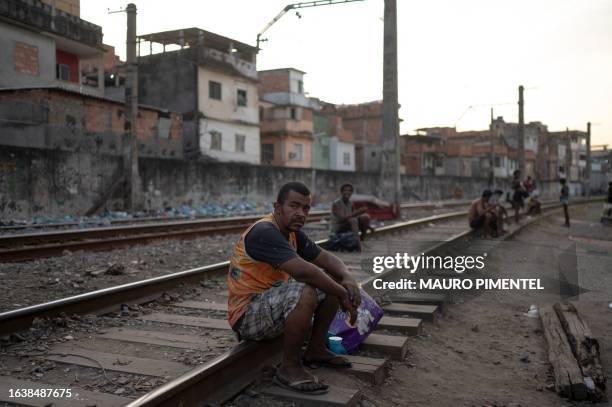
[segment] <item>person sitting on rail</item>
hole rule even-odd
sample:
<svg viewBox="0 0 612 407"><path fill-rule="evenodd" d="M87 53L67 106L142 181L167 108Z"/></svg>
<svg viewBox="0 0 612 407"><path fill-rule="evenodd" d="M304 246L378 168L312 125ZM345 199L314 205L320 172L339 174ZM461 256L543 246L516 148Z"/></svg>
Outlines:
<svg viewBox="0 0 612 407"><path fill-rule="evenodd" d="M282 362L273 380L277 385L296 391L312 394L321 394L327 392L328 387L303 369L303 363L337 367L350 367L351 363L345 358L329 351L325 345L329 326L339 307L349 313L351 325L356 321L358 307L361 301L358 285L343 262L333 254L317 246L301 229L305 223L311 206L310 191L302 182L289 182L281 187L275 202L273 213L257 221L246 230L235 245L228 273L228 317L229 323L240 339L260 341L284 334ZM308 345L302 357L300 348L308 338ZM308 337L313 319L312 331Z"/></svg>
<svg viewBox="0 0 612 407"><path fill-rule="evenodd" d="M370 217L366 212L365 208L353 210L353 204L350 199L353 193L353 185L349 183L345 183L340 188L341 197L333 202L331 208L331 233L336 234L352 231L356 235L360 237L360 240L357 244L357 250L361 251L362 247L360 241L365 240L368 229L371 229L370 222Z"/></svg>
<svg viewBox="0 0 612 407"><path fill-rule="evenodd" d="M489 200L493 194L490 190L487 189L483 191L482 196L471 203L468 213L469 226L473 229L476 229L484 228L484 237L497 236L497 227L500 226L499 231L503 230L503 218L501 218L501 213L493 206L489 204Z"/></svg>
<svg viewBox="0 0 612 407"><path fill-rule="evenodd" d="M502 190L498 189L493 192L493 193L488 202L491 207L495 209L496 221L500 226L499 230L502 235L507 232L503 229L503 224L504 218L508 218L508 214L506 209L503 205L502 200L504 193Z"/></svg>
<svg viewBox="0 0 612 407"><path fill-rule="evenodd" d="M527 200L527 215L537 215L541 214L541 203L539 199L539 194L537 190L532 192Z"/></svg>

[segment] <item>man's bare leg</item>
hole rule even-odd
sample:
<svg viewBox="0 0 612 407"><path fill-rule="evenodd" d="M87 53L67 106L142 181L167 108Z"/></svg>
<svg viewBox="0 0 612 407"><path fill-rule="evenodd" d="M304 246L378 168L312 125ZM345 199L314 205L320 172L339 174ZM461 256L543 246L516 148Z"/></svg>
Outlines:
<svg viewBox="0 0 612 407"><path fill-rule="evenodd" d="M348 220L351 230L355 235L359 238L359 224L358 219L353 217ZM362 250L361 242L358 238L358 246L357 250L360 251Z"/></svg>
<svg viewBox="0 0 612 407"><path fill-rule="evenodd" d="M498 235L502 235L506 233L505 229L504 231L503 216L503 211L498 209L497 214L497 221Z"/></svg>
<svg viewBox="0 0 612 407"><path fill-rule="evenodd" d="M358 217L358 223L359 229L361 233L360 238L362 241L365 240L367 233L368 230L371 229L370 224L371 217L367 214L363 214Z"/></svg>
<svg viewBox="0 0 612 407"><path fill-rule="evenodd" d="M316 291L313 287L306 285L303 290L298 303L294 309L288 316L285 322L283 344L283 355L281 364L278 370L279 373L288 383L305 380L312 380L312 376L305 371L302 365L301 348L305 341L309 331L311 319L317 307L317 298ZM303 390L311 390L327 388L327 386L317 383L311 383Z"/></svg>
<svg viewBox="0 0 612 407"><path fill-rule="evenodd" d="M487 212L485 215L484 230L484 238L490 237L491 235L491 222L492 218L490 213Z"/></svg>
<svg viewBox="0 0 612 407"><path fill-rule="evenodd" d="M308 361L324 361L334 357L335 355L327 349L325 342L329 327L339 307L339 302L337 298L329 295L319 304L315 312L313 327L311 337L307 348L304 355L304 359Z"/></svg>

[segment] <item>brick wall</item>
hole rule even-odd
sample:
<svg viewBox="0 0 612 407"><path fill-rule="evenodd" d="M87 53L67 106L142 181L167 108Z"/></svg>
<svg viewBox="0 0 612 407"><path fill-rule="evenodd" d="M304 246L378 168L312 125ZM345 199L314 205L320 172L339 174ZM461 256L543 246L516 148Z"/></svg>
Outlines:
<svg viewBox="0 0 612 407"><path fill-rule="evenodd" d="M15 62L15 70L20 73L23 73L35 76L39 76L38 50L38 47L28 44L22 42L16 41L15 44L14 58Z"/></svg>
<svg viewBox="0 0 612 407"><path fill-rule="evenodd" d="M290 85L288 72L280 72L259 72L259 76L260 82L258 88L260 95L264 92L266 93L283 92L290 92Z"/></svg>

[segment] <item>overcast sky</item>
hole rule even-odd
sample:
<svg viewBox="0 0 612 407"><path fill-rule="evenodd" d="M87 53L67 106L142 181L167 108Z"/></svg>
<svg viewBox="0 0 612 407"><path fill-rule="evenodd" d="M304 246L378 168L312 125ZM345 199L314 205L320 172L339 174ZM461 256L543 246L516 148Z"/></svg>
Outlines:
<svg viewBox="0 0 612 407"><path fill-rule="evenodd" d="M525 85L525 121L540 121L548 125L550 130L579 129L586 130L586 122L592 121L593 144L612 144L612 0L398 0L399 101L402 133L413 133L416 128L435 126L457 126L459 130L484 129L488 127L491 104L495 104L495 116L504 116L506 121L518 122L518 85ZM310 95L334 103L356 103L382 99L383 0L366 0L352 3L301 9L299 19L294 12L288 13L266 32L267 39L258 57L258 69L293 67L305 71L304 88ZM192 27L197 27L254 45L257 34L290 0L181 0L165 1L135 1L138 8L138 34ZM119 55L125 56L125 14L107 14L125 7L126 1L81 0L81 17L103 27L105 43L115 46Z"/></svg>

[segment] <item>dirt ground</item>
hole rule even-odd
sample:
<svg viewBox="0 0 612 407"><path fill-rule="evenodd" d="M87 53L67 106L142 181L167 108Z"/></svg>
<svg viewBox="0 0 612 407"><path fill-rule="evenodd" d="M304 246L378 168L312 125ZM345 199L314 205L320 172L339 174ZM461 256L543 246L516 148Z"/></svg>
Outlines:
<svg viewBox="0 0 612 407"><path fill-rule="evenodd" d="M525 315L531 305L542 306L560 300L558 277L560 248L570 247L575 242L578 268L577 281L582 288L590 291L571 298L601 344L602 362L609 378L612 371L612 310L607 307L612 300L612 228L599 224L601 205L595 204L583 209L572 209L573 223L571 229L563 228L561 214L555 214L528 228L489 255L485 273L493 277L512 278L542 278L545 290L482 291L453 294L454 301L436 325L426 324L424 335L410 339L410 356L402 363L394 363L391 376L385 384L365 394L377 406L507 406L570 406L577 405L547 389L553 382L547 357L547 349L539 318L531 318ZM612 380L608 378L608 397L612 400ZM599 403L600 407L612 405L608 403Z"/></svg>

